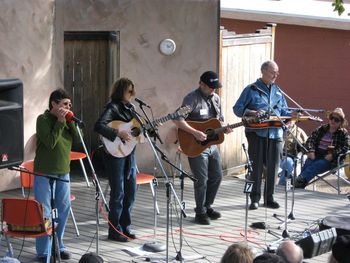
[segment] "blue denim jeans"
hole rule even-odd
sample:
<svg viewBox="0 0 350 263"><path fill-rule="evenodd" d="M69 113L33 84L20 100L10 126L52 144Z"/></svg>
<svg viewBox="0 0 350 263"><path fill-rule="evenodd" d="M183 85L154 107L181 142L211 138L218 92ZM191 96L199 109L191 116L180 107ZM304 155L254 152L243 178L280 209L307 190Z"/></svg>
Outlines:
<svg viewBox="0 0 350 263"><path fill-rule="evenodd" d="M190 167L194 176L198 181L194 182L194 191L196 206L195 210L196 214L201 214L206 213L207 208L210 208L214 201L222 179L222 173L221 160L219 152L217 146L214 145L208 148L204 151L198 156L193 158L188 158Z"/></svg>
<svg viewBox="0 0 350 263"><path fill-rule="evenodd" d="M294 170L294 162L292 158L290 157L286 157L285 159L283 158L280 163L280 167L282 170L279 174L280 179L278 184L281 185L285 185L286 181L286 176L287 174L287 178L291 178Z"/></svg>
<svg viewBox="0 0 350 263"><path fill-rule="evenodd" d="M106 172L108 176L111 190L110 191L109 210L110 208L109 216L109 220L112 225L119 231L123 232L127 232L131 231L130 227L131 223L131 214L133 206L135 200L136 190L136 169L135 165L134 152L130 156L123 158L116 158L111 155L107 154L104 157ZM112 227L109 227L109 231L113 233L114 231Z"/></svg>
<svg viewBox="0 0 350 263"><path fill-rule="evenodd" d="M304 178L308 182L318 174L324 173L325 172L331 169L331 162L323 158L319 158L321 159L317 159L311 160L312 159L307 159L301 171L300 176Z"/></svg>
<svg viewBox="0 0 350 263"><path fill-rule="evenodd" d="M57 180L53 182L54 203L54 207L56 207L58 212L58 217L55 222L57 222L55 231L60 251L64 251L65 247L63 243L64 232L67 221L69 214L71 205L70 198L70 183ZM51 219L51 190L50 186L49 179L43 176L34 176L34 195L36 200L43 205L44 209L44 214L45 218ZM48 255L48 252L51 247L50 240L49 236L42 237L36 238L36 249L38 257L44 257ZM70 181L70 177L69 173L64 175L60 175L60 178Z"/></svg>

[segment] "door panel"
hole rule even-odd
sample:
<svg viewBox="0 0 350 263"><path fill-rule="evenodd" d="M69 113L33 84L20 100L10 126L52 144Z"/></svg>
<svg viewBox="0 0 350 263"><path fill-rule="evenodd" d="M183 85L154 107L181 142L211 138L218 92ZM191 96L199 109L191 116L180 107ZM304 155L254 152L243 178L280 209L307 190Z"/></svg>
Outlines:
<svg viewBox="0 0 350 263"><path fill-rule="evenodd" d="M83 130L85 144L89 150L95 149L99 143L97 134L93 131L93 127L103 108L109 99L110 88L112 84L119 76L119 38L117 32L65 32L64 53L65 57L64 66L64 88L72 95L73 111L76 116L84 122L85 126ZM80 143L74 147L81 148Z"/></svg>

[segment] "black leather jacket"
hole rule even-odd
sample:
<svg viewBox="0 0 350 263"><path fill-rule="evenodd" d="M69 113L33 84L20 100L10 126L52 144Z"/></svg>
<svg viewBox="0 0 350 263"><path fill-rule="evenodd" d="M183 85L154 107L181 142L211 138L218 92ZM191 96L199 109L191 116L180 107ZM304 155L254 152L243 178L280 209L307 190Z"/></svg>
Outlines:
<svg viewBox="0 0 350 263"><path fill-rule="evenodd" d="M106 106L103 112L95 124L94 129L94 131L98 133L111 141L114 141L118 134L117 130L106 125L112 121L113 121L117 120L125 122L130 122L134 117L132 110L132 109L136 108L131 103L125 105L124 103L120 102L117 103L113 102L109 102Z"/></svg>

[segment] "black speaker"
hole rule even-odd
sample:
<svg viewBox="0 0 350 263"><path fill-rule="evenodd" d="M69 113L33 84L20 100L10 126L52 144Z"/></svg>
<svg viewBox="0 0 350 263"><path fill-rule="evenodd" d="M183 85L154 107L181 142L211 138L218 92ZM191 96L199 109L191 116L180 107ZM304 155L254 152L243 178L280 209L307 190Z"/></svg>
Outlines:
<svg viewBox="0 0 350 263"><path fill-rule="evenodd" d="M24 151L23 147L24 143L23 134L23 85L21 81L17 79L4 79L0 81L0 169L20 164L23 160L23 155Z"/></svg>
<svg viewBox="0 0 350 263"><path fill-rule="evenodd" d="M319 225L319 229L321 230L328 229L333 227L337 229L336 230L338 236L345 235L350 235L350 216L341 216L337 215L339 216L328 216L323 219Z"/></svg>
<svg viewBox="0 0 350 263"><path fill-rule="evenodd" d="M298 245L303 249L304 257L305 258L310 258L326 253L331 250L337 236L336 229L334 228L330 228L311 235L295 242Z"/></svg>

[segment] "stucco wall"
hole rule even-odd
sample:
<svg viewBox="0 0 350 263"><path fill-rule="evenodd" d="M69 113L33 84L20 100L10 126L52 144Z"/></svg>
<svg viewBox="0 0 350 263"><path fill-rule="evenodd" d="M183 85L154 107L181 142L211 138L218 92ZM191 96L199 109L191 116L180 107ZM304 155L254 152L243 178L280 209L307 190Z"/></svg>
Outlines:
<svg viewBox="0 0 350 263"><path fill-rule="evenodd" d="M54 74L57 68L54 64L52 58L54 37L53 39L54 0L30 0L26 1L18 0L0 0L0 78L18 78L23 82L24 98L24 143L35 131L35 124L36 116L42 112L47 106L47 97L51 90L61 84L55 79ZM19 177L18 173L11 172L6 169L0 169L0 191L5 189L19 187ZM0 125L7 125L2 122Z"/></svg>
<svg viewBox="0 0 350 263"><path fill-rule="evenodd" d="M50 0L0 0L0 65L0 78L16 77L24 82L24 112L25 142L35 130L35 121L37 116L47 108L48 95L54 89L63 85L64 31L120 31L120 74L135 81L138 96L153 107L154 117L160 117L174 111L179 105L184 95L197 86L200 74L206 70L216 70L218 53L218 0L146 0L90 0ZM175 145L169 143L174 141L173 134L173 124L169 122L159 129L165 144L161 146L169 155L170 159L174 159ZM138 147L138 155L139 165L147 171L152 171L153 156L147 144ZM0 171L0 191L18 185L18 179L5 169ZM177 44L176 52L171 56L164 56L159 51L159 42L165 38L172 38Z"/></svg>

